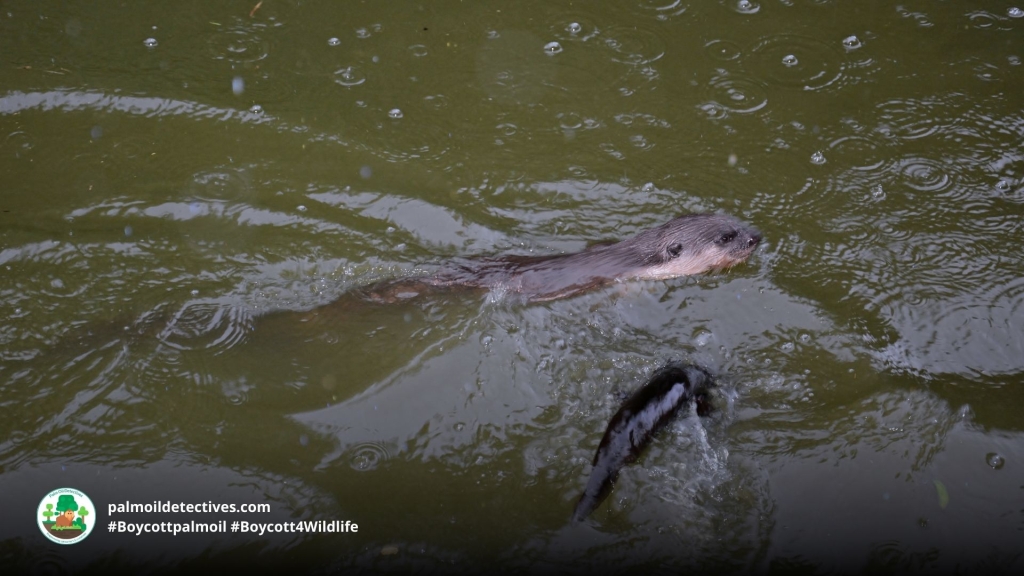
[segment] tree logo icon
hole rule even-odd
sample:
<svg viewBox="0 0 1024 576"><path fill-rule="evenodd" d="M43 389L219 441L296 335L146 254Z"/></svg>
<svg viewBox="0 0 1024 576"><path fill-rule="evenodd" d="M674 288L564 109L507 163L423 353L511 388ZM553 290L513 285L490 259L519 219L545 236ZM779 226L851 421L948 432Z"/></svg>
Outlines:
<svg viewBox="0 0 1024 576"><path fill-rule="evenodd" d="M43 498L38 507L37 519L40 529L45 536L52 541L59 544L74 544L83 540L90 534L96 521L94 503L81 491L71 488L60 488L52 491Z"/></svg>

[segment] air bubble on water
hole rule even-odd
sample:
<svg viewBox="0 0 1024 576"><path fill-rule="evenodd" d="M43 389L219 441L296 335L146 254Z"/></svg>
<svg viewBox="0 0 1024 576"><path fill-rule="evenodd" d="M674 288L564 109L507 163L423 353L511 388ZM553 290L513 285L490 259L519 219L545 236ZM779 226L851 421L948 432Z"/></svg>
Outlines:
<svg viewBox="0 0 1024 576"><path fill-rule="evenodd" d="M859 49L862 45L862 44L858 37L853 35L847 37L843 40L843 44L845 48L849 51Z"/></svg>
<svg viewBox="0 0 1024 576"><path fill-rule="evenodd" d="M1020 18L1024 17L1024 10L1018 7L1010 7L1007 11L1008 16L1012 18Z"/></svg>
<svg viewBox="0 0 1024 576"><path fill-rule="evenodd" d="M264 112L263 108L260 105L256 104L249 108L250 113L254 114L258 116L262 116Z"/></svg>
<svg viewBox="0 0 1024 576"><path fill-rule="evenodd" d="M403 117L403 113L400 109L396 108L392 108L388 113L389 117L393 119L399 119Z"/></svg>
<svg viewBox="0 0 1024 576"><path fill-rule="evenodd" d="M752 2L749 0L739 0L736 6L737 10L741 13L748 14L753 14L758 12L760 7L757 3Z"/></svg>
<svg viewBox="0 0 1024 576"><path fill-rule="evenodd" d="M785 66L790 67L797 65L799 62L796 56L792 54L788 54L782 58L782 62Z"/></svg>
<svg viewBox="0 0 1024 576"><path fill-rule="evenodd" d="M1011 184L1007 179L1001 179L996 183L995 188L1000 192L1006 192L1010 190Z"/></svg>
<svg viewBox="0 0 1024 576"><path fill-rule="evenodd" d="M245 83L243 77L237 76L232 79L232 90L235 95L241 95L244 91L245 87Z"/></svg>
<svg viewBox="0 0 1024 576"><path fill-rule="evenodd" d="M578 23L574 22L567 25L566 29L570 34L577 35L582 31L582 26Z"/></svg>
<svg viewBox="0 0 1024 576"><path fill-rule="evenodd" d="M340 39L336 37L330 37L327 42L329 47L335 47L340 45L341 43Z"/></svg>
<svg viewBox="0 0 1024 576"><path fill-rule="evenodd" d="M992 468L998 470L1002 468L1005 463L1005 459L1001 455L991 452L986 455L986 463Z"/></svg>
<svg viewBox="0 0 1024 576"><path fill-rule="evenodd" d="M654 184L651 182L647 182L642 186L641 190L645 192L650 192L654 190Z"/></svg>
<svg viewBox="0 0 1024 576"><path fill-rule="evenodd" d="M308 208L304 205L298 205L297 208L297 210L301 212L305 212L307 209Z"/></svg>
<svg viewBox="0 0 1024 576"><path fill-rule="evenodd" d="M813 164L820 165L824 164L827 161L823 153L818 151L811 155L811 159L810 159Z"/></svg>
<svg viewBox="0 0 1024 576"><path fill-rule="evenodd" d="M563 51L562 47L557 41L553 41L548 43L544 46L544 50L546 54L550 55L554 55L559 53Z"/></svg>
<svg viewBox="0 0 1024 576"><path fill-rule="evenodd" d="M158 43L156 39L151 37L146 39L143 42L144 46L148 48L153 48L157 47Z"/></svg>
<svg viewBox="0 0 1024 576"><path fill-rule="evenodd" d="M360 28L356 30L356 36L361 39L365 39L370 37L371 35L370 31L365 28Z"/></svg>

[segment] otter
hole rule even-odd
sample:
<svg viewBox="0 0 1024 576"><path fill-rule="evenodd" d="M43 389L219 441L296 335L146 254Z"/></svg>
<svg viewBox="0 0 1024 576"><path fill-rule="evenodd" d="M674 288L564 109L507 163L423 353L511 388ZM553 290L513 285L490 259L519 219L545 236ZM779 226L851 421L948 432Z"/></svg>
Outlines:
<svg viewBox="0 0 1024 576"><path fill-rule="evenodd" d="M692 400L697 403L698 414L704 415L708 411L707 390L714 385L711 374L698 366L673 363L658 370L649 381L629 398L611 419L593 460L593 468L586 487L577 504L572 517L574 522L581 522L608 496L621 468L625 465L634 462L656 433L685 405Z"/></svg>
<svg viewBox="0 0 1024 576"><path fill-rule="evenodd" d="M666 279L728 268L745 261L763 238L757 230L730 216L714 214L685 214L655 228L643 231L633 237L616 243L592 246L580 252L562 255L532 257L516 256L455 260L432 275L385 281L360 290L365 299L386 303L416 296L425 291L457 288L502 291L517 294L530 303L566 298L612 282L633 279Z"/></svg>

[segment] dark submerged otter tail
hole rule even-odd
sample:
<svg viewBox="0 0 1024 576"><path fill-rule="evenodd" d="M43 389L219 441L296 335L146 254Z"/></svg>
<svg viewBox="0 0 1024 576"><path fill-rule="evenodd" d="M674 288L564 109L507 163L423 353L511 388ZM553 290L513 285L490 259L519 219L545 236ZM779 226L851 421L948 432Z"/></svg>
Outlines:
<svg viewBox="0 0 1024 576"><path fill-rule="evenodd" d="M593 461L593 468L586 488L579 500L573 514L573 522L579 522L586 518L609 494L622 466L634 461L656 433L691 400L698 401L698 409L706 408L706 395L708 388L714 385L710 374L704 369L694 365L672 363L658 370L648 382L628 399L610 421Z"/></svg>

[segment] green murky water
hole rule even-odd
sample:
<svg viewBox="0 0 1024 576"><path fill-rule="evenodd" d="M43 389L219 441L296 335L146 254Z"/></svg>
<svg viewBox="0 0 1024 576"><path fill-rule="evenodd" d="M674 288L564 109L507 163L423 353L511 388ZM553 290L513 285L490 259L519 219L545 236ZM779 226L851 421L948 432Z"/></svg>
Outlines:
<svg viewBox="0 0 1024 576"><path fill-rule="evenodd" d="M20 571L177 570L250 565L332 571L474 570L813 573L1019 571L1024 512L1024 335L1024 262L1020 254L1024 197L1024 5L1007 2L636 1L617 3L314 3L265 0L261 5L197 2L133 5L14 1L0 4L0 532L0 564ZM321 323L301 322L302 313L369 282L423 270L454 256L561 253L660 224L679 212L727 211L763 230L766 240L745 266L707 277L616 285L567 300L528 306L509 298L451 293L388 306L357 306ZM623 397L669 359L702 363L721 376L716 414L680 417L620 479L609 499L581 526L568 522L606 424ZM134 535L108 532L108 522L220 522L356 521L356 533ZM46 492L68 485L92 498L97 529L83 543L62 547L45 540L32 518ZM109 503L269 503L269 514L108 514Z"/></svg>

